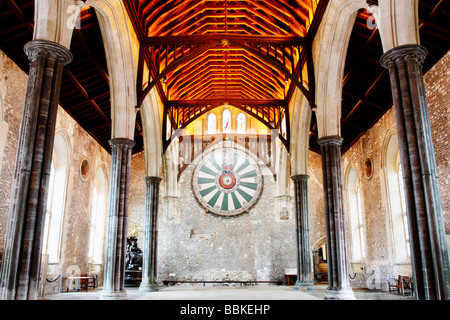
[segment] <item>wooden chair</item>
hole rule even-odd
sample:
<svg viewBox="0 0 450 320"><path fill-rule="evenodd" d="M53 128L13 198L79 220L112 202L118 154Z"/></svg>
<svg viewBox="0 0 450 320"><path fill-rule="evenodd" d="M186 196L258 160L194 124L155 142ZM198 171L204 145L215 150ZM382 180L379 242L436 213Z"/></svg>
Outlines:
<svg viewBox="0 0 450 320"><path fill-rule="evenodd" d="M404 297L405 293L407 293L409 292L412 296L414 291L413 286L413 277L405 276L403 276L402 279L401 283L402 289L401 287L402 294Z"/></svg>
<svg viewBox="0 0 450 320"><path fill-rule="evenodd" d="M93 288L93 289L97 288L98 284L98 275L92 275L88 280L88 284L87 282L88 288Z"/></svg>
<svg viewBox="0 0 450 320"><path fill-rule="evenodd" d="M389 292L393 292L402 293L402 277L400 274L397 279L393 278L389 279Z"/></svg>
<svg viewBox="0 0 450 320"><path fill-rule="evenodd" d="M86 290L87 293L88 289L88 279L82 279L78 280L80 281L80 287L82 290ZM82 274L79 276L84 277L88 277L88 275L86 274Z"/></svg>

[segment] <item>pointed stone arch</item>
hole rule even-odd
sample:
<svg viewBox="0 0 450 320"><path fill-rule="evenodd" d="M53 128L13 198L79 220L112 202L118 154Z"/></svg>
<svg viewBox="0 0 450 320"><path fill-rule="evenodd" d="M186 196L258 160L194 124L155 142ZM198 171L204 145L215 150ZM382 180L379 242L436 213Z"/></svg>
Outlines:
<svg viewBox="0 0 450 320"><path fill-rule="evenodd" d="M114 0L88 0L84 5L93 7L96 11L103 38L110 82L111 102L112 138L126 138L134 141L134 135L136 116L136 95L135 91L136 81L136 69L137 61L136 54L137 40L133 37L134 33L128 22L127 13L122 1Z"/></svg>
<svg viewBox="0 0 450 320"><path fill-rule="evenodd" d="M341 126L340 122L341 116L342 83L347 52L351 34L357 14L360 9L369 7L364 0L348 1L350 0L334 0L329 3L326 11L313 44L313 53L315 69L316 85L316 95L317 113L316 111L319 138L330 136L341 136Z"/></svg>

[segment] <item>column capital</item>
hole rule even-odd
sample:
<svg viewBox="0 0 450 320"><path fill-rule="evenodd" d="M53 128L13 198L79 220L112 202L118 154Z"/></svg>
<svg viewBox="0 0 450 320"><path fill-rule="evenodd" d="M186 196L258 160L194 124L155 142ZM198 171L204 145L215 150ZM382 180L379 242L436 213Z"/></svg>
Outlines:
<svg viewBox="0 0 450 320"><path fill-rule="evenodd" d="M109 143L112 147L114 146L121 145L125 145L129 147L129 148L133 148L135 145L136 144L135 141L125 138L114 138L110 140L109 139Z"/></svg>
<svg viewBox="0 0 450 320"><path fill-rule="evenodd" d="M320 145L335 144L339 146L341 146L344 139L342 137L338 136L327 136L329 137L324 137L317 140L317 143Z"/></svg>
<svg viewBox="0 0 450 320"><path fill-rule="evenodd" d="M310 177L309 175L303 174L298 174L300 175L295 175L291 176L291 178L294 182L301 181L307 181Z"/></svg>
<svg viewBox="0 0 450 320"><path fill-rule="evenodd" d="M422 46L418 45L403 45L405 46L400 46L392 49L383 54L380 60L380 63L384 68L389 69L395 65L400 61L409 61L414 60L422 66L425 59L428 54L428 52L426 48Z"/></svg>
<svg viewBox="0 0 450 320"><path fill-rule="evenodd" d="M148 176L143 179L148 183L160 183L162 179L161 177L155 176Z"/></svg>
<svg viewBox="0 0 450 320"><path fill-rule="evenodd" d="M68 64L72 61L73 57L72 53L65 47L57 43L49 41L41 40L34 40L29 42L24 46L24 50L27 55L31 61L39 57L43 57L48 59L52 59L64 65Z"/></svg>

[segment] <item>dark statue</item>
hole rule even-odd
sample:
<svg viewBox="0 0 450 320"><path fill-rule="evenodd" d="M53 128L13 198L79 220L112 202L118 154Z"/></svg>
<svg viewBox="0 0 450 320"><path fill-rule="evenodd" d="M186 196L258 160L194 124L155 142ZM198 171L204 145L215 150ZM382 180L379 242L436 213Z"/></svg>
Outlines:
<svg viewBox="0 0 450 320"><path fill-rule="evenodd" d="M137 243L137 238L133 237L128 237L127 240L127 244L126 265L126 270L138 270L143 267L142 266L142 250L138 248Z"/></svg>
<svg viewBox="0 0 450 320"><path fill-rule="evenodd" d="M135 237L128 237L127 240L126 261L125 264L125 286L138 286L142 278L142 267L143 255L142 250L138 248L137 241L138 239Z"/></svg>

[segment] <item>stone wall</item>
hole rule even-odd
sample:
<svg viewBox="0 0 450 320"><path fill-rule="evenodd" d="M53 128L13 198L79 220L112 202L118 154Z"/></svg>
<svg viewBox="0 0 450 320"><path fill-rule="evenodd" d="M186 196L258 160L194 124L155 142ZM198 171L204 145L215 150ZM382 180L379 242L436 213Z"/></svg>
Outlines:
<svg viewBox="0 0 450 320"><path fill-rule="evenodd" d="M309 151L308 174L310 177L308 181L308 203L309 209L310 231L310 237L312 249L314 251L318 249L325 241L325 218L323 194L322 175L322 166L321 157L319 154Z"/></svg>
<svg viewBox="0 0 450 320"><path fill-rule="evenodd" d="M165 205L163 196L164 180L161 185L160 210L158 225L158 281L169 279L169 274L175 273L178 280L244 280L272 281L284 279L284 268L296 268L295 233L295 223L292 211L288 217L281 219L276 212L275 192L276 188L273 173L261 162L260 167L264 177L264 181L262 194L255 206L247 213L232 217L223 217L208 213L197 201L193 193L192 184L192 176L198 161L193 161L183 172L178 182L180 192L179 197L178 212L167 212L166 208L174 208ZM128 228L129 232L136 223L139 233L143 232L143 214L141 210L142 200L145 192L143 155L139 154L132 158L133 167L130 194L130 216Z"/></svg>
<svg viewBox="0 0 450 320"><path fill-rule="evenodd" d="M131 176L129 196L128 221L127 229L130 236L133 231L133 228L136 227L138 231L138 239L143 237L144 233L145 203L146 184L144 179L146 175L145 164L145 152L141 152L132 156L131 165ZM138 246L142 249L144 244L138 242Z"/></svg>
<svg viewBox="0 0 450 320"><path fill-rule="evenodd" d="M103 165L109 175L110 155L71 118L63 109L59 107L57 117L56 134L63 134L68 144L69 154L69 164L64 214L62 226L61 255L59 263L49 264L47 279L53 280L60 274L66 275L71 268L78 268L83 273L93 272L102 275L104 268L100 265L90 265L88 258L88 253L90 229L91 204L97 168ZM0 248L3 248L4 244L9 206L21 120L27 85L27 75L12 62L7 56L0 52L0 107L1 111L0 136L0 194ZM83 180L80 173L81 163L85 159L89 161L89 168ZM46 282L46 293L51 293L58 289L58 282L51 283ZM67 284L63 281L63 290Z"/></svg>

